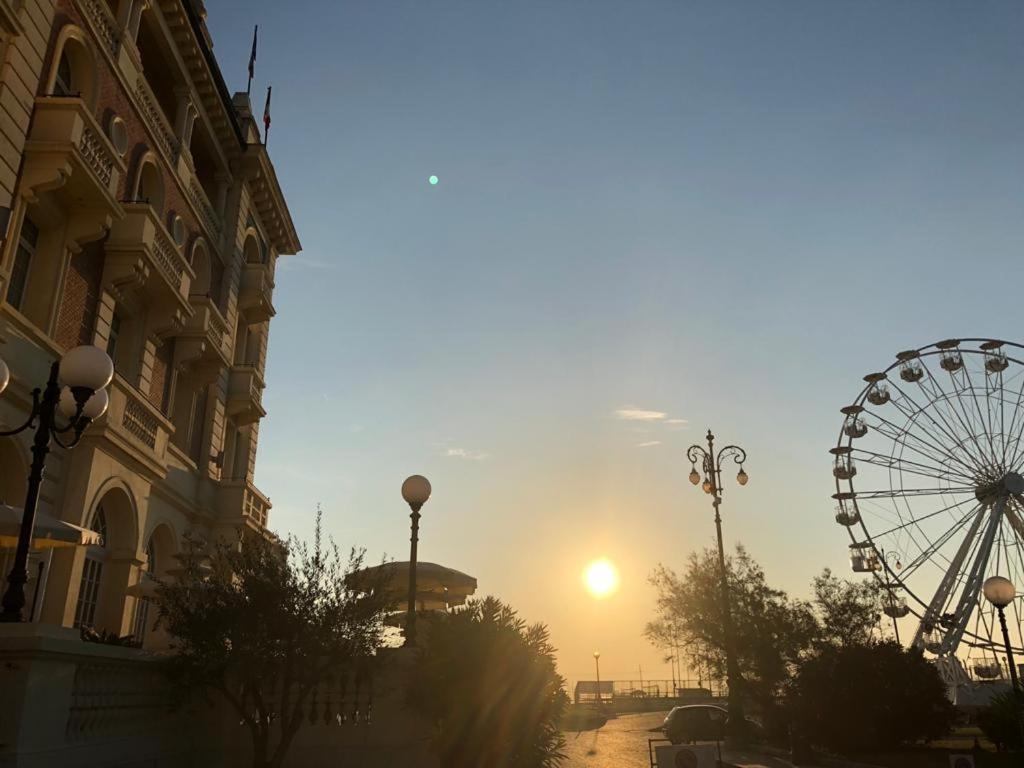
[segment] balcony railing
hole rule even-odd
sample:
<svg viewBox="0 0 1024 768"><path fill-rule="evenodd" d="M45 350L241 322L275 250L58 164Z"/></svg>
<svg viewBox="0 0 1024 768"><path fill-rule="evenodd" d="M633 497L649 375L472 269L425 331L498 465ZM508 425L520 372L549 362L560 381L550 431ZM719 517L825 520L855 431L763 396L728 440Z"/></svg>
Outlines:
<svg viewBox="0 0 1024 768"><path fill-rule="evenodd" d="M269 265L245 263L243 267L240 283L238 302L239 309L245 316L248 322L255 324L265 321L274 316L275 312L272 302L272 295L274 284Z"/></svg>
<svg viewBox="0 0 1024 768"><path fill-rule="evenodd" d="M253 364L237 364L232 366L229 376L226 407L228 414L234 418L238 424L242 426L253 423L267 415L261 404L264 383L257 366Z"/></svg>
<svg viewBox="0 0 1024 768"><path fill-rule="evenodd" d="M112 261L107 278L123 286L145 291L150 298L149 304L158 304L171 313L189 314L187 298L193 271L159 219L154 209L147 202L124 202L122 206L126 216L112 226L105 250Z"/></svg>
<svg viewBox="0 0 1024 768"><path fill-rule="evenodd" d="M162 472L165 462L165 454L172 426L166 418L146 397L117 373L109 390L110 401L108 411L95 434L98 438L106 436L132 452L141 460L147 463L154 469ZM91 429L86 435L90 438L95 433Z"/></svg>
<svg viewBox="0 0 1024 768"><path fill-rule="evenodd" d="M30 188L38 186L48 189L64 187L80 206L101 209L107 216L120 214L116 193L120 177L126 167L80 97L39 96L36 100L31 132L26 147L26 161L25 180Z"/></svg>
<svg viewBox="0 0 1024 768"><path fill-rule="evenodd" d="M227 323L213 299L205 294L194 294L188 298L194 313L187 323L179 338L195 342L191 345L192 353L186 353L183 347L181 352L199 363L203 358L208 365L219 370L227 367L229 360L229 351L230 337Z"/></svg>
<svg viewBox="0 0 1024 768"><path fill-rule="evenodd" d="M266 527L271 506L270 500L265 496L247 479L223 480L218 487L218 511L222 518L229 520L234 519L240 516L251 521L262 528Z"/></svg>
<svg viewBox="0 0 1024 768"><path fill-rule="evenodd" d="M107 4L101 0L77 0L76 4L87 23L92 29L97 38L111 54L116 54L119 41L116 21Z"/></svg>

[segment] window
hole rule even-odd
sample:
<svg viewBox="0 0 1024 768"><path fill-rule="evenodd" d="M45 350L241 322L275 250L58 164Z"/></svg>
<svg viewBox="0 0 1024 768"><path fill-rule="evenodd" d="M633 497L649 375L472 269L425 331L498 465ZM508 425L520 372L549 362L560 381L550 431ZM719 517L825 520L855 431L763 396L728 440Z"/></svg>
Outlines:
<svg viewBox="0 0 1024 768"><path fill-rule="evenodd" d="M200 463L202 459L204 432L206 418L207 392L205 386L194 394L191 423L189 433L189 455L196 464Z"/></svg>
<svg viewBox="0 0 1024 768"><path fill-rule="evenodd" d="M149 625L149 616L151 601L147 598L140 598L136 602L132 633L137 642L142 643ZM146 549L147 562L142 570L143 574L152 574L156 569L156 559L152 539Z"/></svg>
<svg viewBox="0 0 1024 768"><path fill-rule="evenodd" d="M87 556L84 563L75 615L74 626L78 628L83 626L90 627L94 624L103 567L103 562Z"/></svg>
<svg viewBox="0 0 1024 768"><path fill-rule="evenodd" d="M31 220L26 217L23 222L19 238L17 250L14 259L7 296L7 300L11 305L20 310L24 302L25 292L32 261L36 251L39 233L38 227Z"/></svg>
<svg viewBox="0 0 1024 768"><path fill-rule="evenodd" d="M72 88L72 82L71 65L66 51L63 51L58 64L53 90L54 95L59 96L69 96L74 95Z"/></svg>
<svg viewBox="0 0 1024 768"><path fill-rule="evenodd" d="M75 614L74 625L76 627L93 627L99 598L105 554L107 527L105 516L102 506L97 508L90 528L101 536L101 541L99 547L91 547L84 562Z"/></svg>
<svg viewBox="0 0 1024 768"><path fill-rule="evenodd" d="M116 364L117 360L117 346L121 328L121 320L119 315L115 311L111 319L110 329L107 344L106 351L111 360Z"/></svg>

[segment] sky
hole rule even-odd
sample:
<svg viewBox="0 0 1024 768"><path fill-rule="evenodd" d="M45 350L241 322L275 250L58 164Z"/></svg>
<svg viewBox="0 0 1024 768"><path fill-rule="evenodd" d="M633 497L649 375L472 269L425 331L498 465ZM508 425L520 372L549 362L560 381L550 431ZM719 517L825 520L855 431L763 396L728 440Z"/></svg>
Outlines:
<svg viewBox="0 0 1024 768"><path fill-rule="evenodd" d="M834 524L829 449L865 373L887 367L897 351L954 336L1021 338L1024 228L1024 7L1019 2L866 1L788 2L384 0L279 3L268 0L220 0L207 6L215 50L231 90L244 90L253 23L261 26L253 101L259 114L266 85L274 85L269 149L305 250L279 261L256 481L273 502L271 528L307 537L319 502L327 529L343 546L362 545L371 559L408 557L408 513L398 490L409 473L428 475L435 489L421 520L419 556L477 576L480 595L494 594L550 628L563 676L590 679L597 649L603 679L669 678L669 666L641 634L655 607L648 575L658 563L679 568L689 552L715 542L710 499L688 483L685 449L712 428L719 440L746 448L749 485L727 484L722 509L726 544L744 543L775 584L801 597L823 566L846 574L847 533ZM615 562L622 582L616 595L597 601L582 588L581 571L598 556Z"/></svg>

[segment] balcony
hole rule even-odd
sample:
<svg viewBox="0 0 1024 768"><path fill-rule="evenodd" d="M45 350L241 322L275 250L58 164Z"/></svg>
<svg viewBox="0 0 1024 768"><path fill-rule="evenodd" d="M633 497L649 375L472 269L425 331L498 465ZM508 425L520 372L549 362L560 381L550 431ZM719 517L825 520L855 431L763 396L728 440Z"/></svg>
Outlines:
<svg viewBox="0 0 1024 768"><path fill-rule="evenodd" d="M230 338L228 326L215 301L207 295L193 295L188 299L193 313L177 338L177 352L179 362L190 364L194 371L207 371L209 375L204 378L212 382L220 372L230 364L228 353Z"/></svg>
<svg viewBox="0 0 1024 768"><path fill-rule="evenodd" d="M269 265L263 264L251 264L247 263L243 265L238 298L238 307L244 316L247 323L256 324L266 321L273 317L276 313L272 303L272 295L274 284Z"/></svg>
<svg viewBox="0 0 1024 768"><path fill-rule="evenodd" d="M261 402L263 389L265 385L257 366L253 364L235 364L230 370L226 405L226 409L229 416L233 417L239 426L243 426L253 423L266 416L266 412L263 408Z"/></svg>
<svg viewBox="0 0 1024 768"><path fill-rule="evenodd" d="M121 376L116 374L108 391L110 399L107 414L92 428L85 433L84 441L107 440L128 453L135 459L147 466L156 474L161 476L165 474L165 455L168 442L173 426L159 410Z"/></svg>
<svg viewBox="0 0 1024 768"><path fill-rule="evenodd" d="M121 217L122 211L116 195L120 178L127 168L82 100L77 97L40 96L36 98L31 131L25 148L24 185L37 195L57 190L68 198L80 216L86 216L88 220L81 222L83 236L106 229L113 220Z"/></svg>
<svg viewBox="0 0 1024 768"><path fill-rule="evenodd" d="M180 329L193 311L187 299L193 271L161 222L156 212L147 202L123 203L125 216L112 227L105 248L107 256L105 283L114 295L124 297L140 293L152 316L157 319L157 327L166 333L173 333Z"/></svg>
<svg viewBox="0 0 1024 768"><path fill-rule="evenodd" d="M234 520L241 518L246 521L261 529L266 527L271 506L269 499L262 494L250 481L243 479L222 481L218 486L217 493L217 509L221 518L225 520Z"/></svg>

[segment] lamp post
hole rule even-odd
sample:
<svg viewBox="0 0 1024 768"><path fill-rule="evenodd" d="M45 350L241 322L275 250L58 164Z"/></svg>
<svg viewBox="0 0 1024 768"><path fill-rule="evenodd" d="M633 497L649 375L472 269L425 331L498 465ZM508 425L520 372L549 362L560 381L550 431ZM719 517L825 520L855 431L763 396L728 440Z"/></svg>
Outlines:
<svg viewBox="0 0 1024 768"><path fill-rule="evenodd" d="M416 604L417 581L416 574L418 533L420 514L420 510L431 494L431 486L428 480L420 475L412 475L405 480L402 486L401 491L403 498L408 504L411 510L411 540L409 570L408 598L404 646L414 646L416 631Z"/></svg>
<svg viewBox="0 0 1024 768"><path fill-rule="evenodd" d="M69 350L60 360L52 363L47 383L44 389L35 388L32 392L32 407L28 418L20 427L7 431L0 431L0 437L10 436L35 427L32 449L32 458L23 513L13 566L7 578L8 586L2 600L1 622L22 622L25 602L24 586L28 579L27 566L28 554L35 523L36 509L47 456L52 440L65 449L73 448L80 440L85 430L91 422L103 415L108 405L108 396L105 389L113 377L113 364L105 352L96 346L84 345ZM0 361L0 393L4 390L9 380L7 365ZM74 436L68 443L62 442L60 435L72 431ZM58 425L58 412L67 423L62 426Z"/></svg>
<svg viewBox="0 0 1024 768"><path fill-rule="evenodd" d="M745 451L738 446L728 445L715 452L713 434L709 429L706 436L707 448L697 444L690 446L686 455L691 464L691 471L688 478L693 485L701 484L703 491L712 496L718 548L725 652L728 693L728 708L729 742L742 743L745 738L744 715L742 702L739 690L740 675L735 654L731 601L724 551L720 511L722 496L721 465L723 460L731 458L740 467L736 479L739 485L745 486L749 478L743 467L746 457ZM700 461L703 474L703 483L696 467Z"/></svg>
<svg viewBox="0 0 1024 768"><path fill-rule="evenodd" d="M984 596L997 610L1000 622L1015 700L1017 707L1017 718L1022 737L1024 737L1024 702L1019 682L1017 669L1015 665L1004 610L1016 597L1015 587L1009 580L1001 576L993 576L985 580L982 589Z"/></svg>
<svg viewBox="0 0 1024 768"><path fill-rule="evenodd" d="M601 689L600 680L599 663L600 653L596 650L593 654L595 662L596 684L596 702L599 707L601 703Z"/></svg>

